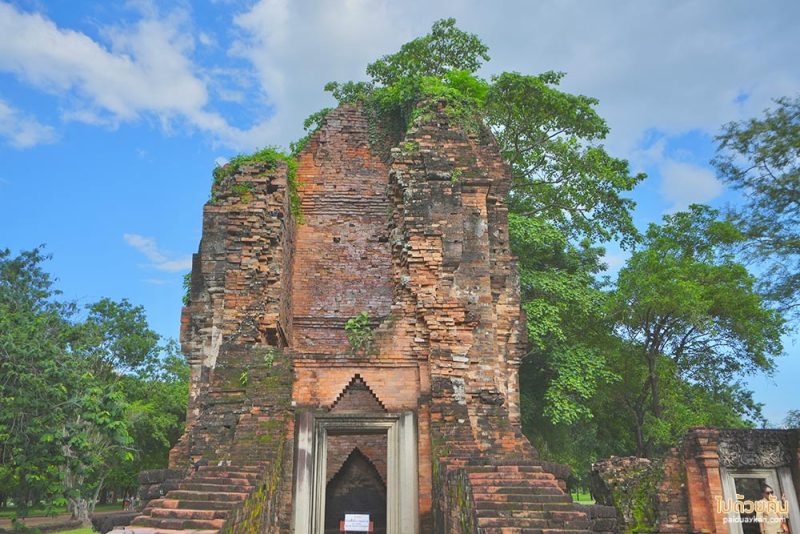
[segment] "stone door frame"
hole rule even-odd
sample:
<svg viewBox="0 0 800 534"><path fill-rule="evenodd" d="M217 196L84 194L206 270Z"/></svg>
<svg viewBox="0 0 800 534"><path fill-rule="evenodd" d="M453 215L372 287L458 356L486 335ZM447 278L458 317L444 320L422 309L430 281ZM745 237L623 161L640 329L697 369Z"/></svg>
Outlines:
<svg viewBox="0 0 800 534"><path fill-rule="evenodd" d="M720 473L722 481L723 498L736 501L735 478L752 478L765 479L774 490L786 497L789 505L789 520L793 533L800 523L800 513L790 468L786 467L764 468L730 468L720 467ZM728 534L743 534L742 524L738 522L739 513L731 511L728 515Z"/></svg>
<svg viewBox="0 0 800 534"><path fill-rule="evenodd" d="M418 468L416 415L411 411L395 414L335 414L306 411L297 414L297 447L295 459L295 483L293 505L293 528L295 534L324 534L326 477L327 465L327 437L329 433L387 433L387 534L418 534Z"/></svg>

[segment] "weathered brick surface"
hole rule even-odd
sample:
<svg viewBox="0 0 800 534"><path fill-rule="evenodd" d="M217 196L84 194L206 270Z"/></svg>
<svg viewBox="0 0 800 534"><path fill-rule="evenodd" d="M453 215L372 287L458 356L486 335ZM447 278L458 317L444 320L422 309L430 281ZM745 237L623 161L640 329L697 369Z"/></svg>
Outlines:
<svg viewBox="0 0 800 534"><path fill-rule="evenodd" d="M368 137L369 125L363 113L352 107L344 107L329 115L325 126L312 139L300 157L297 175L304 223L296 228L292 278L292 347L297 354L305 357L318 354L341 355L349 350L343 328L345 321L365 310L376 322L387 315L392 302L391 257L386 220L391 208L387 194L388 168L381 158L370 150Z"/></svg>
<svg viewBox="0 0 800 534"><path fill-rule="evenodd" d="M201 457L209 463L172 496L149 507L153 512L137 524L246 532L288 532L292 510L293 412L339 414L416 412L420 532L461 532L465 527L486 533L544 529L554 532L587 532L592 526L586 511L575 508L564 488L565 468L539 461L532 446L520 432L518 368L525 341L516 267L510 252L505 200L511 176L489 131L469 134L441 107L423 115L390 154L369 146L377 127L358 106L342 106L330 114L298 159L297 178L302 224L290 215L286 165L247 165L214 186L212 200L204 209L203 239L193 263L191 301L182 315L182 343L192 369L187 431L171 454L171 465L183 467ZM328 477L332 477L355 447L367 457L386 481L386 435L330 436ZM348 344L343 325L360 312L369 313L375 341L368 350L354 352ZM269 364L276 356L289 374L274 375ZM215 503L205 512L188 502Z"/></svg>

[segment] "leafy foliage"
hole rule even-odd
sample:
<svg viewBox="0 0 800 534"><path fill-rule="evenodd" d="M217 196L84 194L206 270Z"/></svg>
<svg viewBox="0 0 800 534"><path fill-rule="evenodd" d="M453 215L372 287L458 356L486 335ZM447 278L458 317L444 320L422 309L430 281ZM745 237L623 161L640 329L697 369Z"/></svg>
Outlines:
<svg viewBox="0 0 800 534"><path fill-rule="evenodd" d="M362 352L368 352L371 348L373 340L373 331L369 324L370 320L369 314L364 310L354 317L347 320L345 324L345 330L351 350L355 354Z"/></svg>
<svg viewBox="0 0 800 534"><path fill-rule="evenodd" d="M374 82L387 86L402 83L409 79L427 76L441 79L450 71L458 70L476 72L484 62L489 60L487 47L477 36L462 31L455 26L456 22L453 18L438 20L433 24L430 34L415 39L403 45L397 53L385 56L379 60L367 66L367 73Z"/></svg>
<svg viewBox="0 0 800 534"><path fill-rule="evenodd" d="M141 437L131 415L136 406L126 388L140 381L149 385L139 396L157 403L158 384L165 380L163 361L159 357L159 337L147 327L143 310L124 300L119 302L103 299L87 307L85 316L81 318L74 303L59 301L52 279L40 266L47 259L38 248L12 257L9 250L0 251L0 480L4 495L11 496L21 514L30 504L67 505L75 518L87 522L100 493L115 472L134 460L138 451L131 436ZM173 414L182 422L186 390L185 386L180 393L182 399ZM166 359L168 366L176 367L175 356ZM163 406L151 405L151 410L161 411Z"/></svg>
<svg viewBox="0 0 800 534"><path fill-rule="evenodd" d="M727 124L718 138L718 151L714 162L722 179L743 193L746 202L742 209L731 211L731 216L743 227L747 240L745 249L750 260L767 267L763 276L763 288L770 299L779 303L784 310L797 312L800 301L800 97L777 99L775 108L767 110L762 118Z"/></svg>
<svg viewBox="0 0 800 534"><path fill-rule="evenodd" d="M287 164L287 179L289 192L290 208L297 221L302 222L302 214L300 206L300 201L297 191L296 173L297 169L297 161L293 155L286 154L276 147L267 147L248 155L239 155L233 158L224 166L216 167L213 172L214 182L211 201L215 203L214 191L221 186L226 179L237 174L242 166L247 164L260 163L273 167L279 162ZM245 184L231 184L232 191L240 196L253 193ZM235 190L237 186L244 189Z"/></svg>
<svg viewBox="0 0 800 534"><path fill-rule="evenodd" d="M606 297L594 276L601 270L600 257L602 249L591 247L585 242L578 246L569 243L563 233L553 225L539 219L510 213L509 218L509 229L512 239L512 250L519 259L521 295L527 318L529 353L523 364L523 395L534 395L541 400L535 410L554 423L572 424L583 418L592 418L587 402L594 396L600 383L617 379L607 371L602 348L607 329L603 322L602 311Z"/></svg>
<svg viewBox="0 0 800 534"><path fill-rule="evenodd" d="M326 107L312 114L306 118L303 124L304 129L307 133L299 140L290 144L290 153L293 158L297 158L307 145L311 136L320 128L324 120L333 108Z"/></svg>
<svg viewBox="0 0 800 534"><path fill-rule="evenodd" d="M784 422L784 426L788 428L800 428L800 410L789 410L785 418Z"/></svg>
<svg viewBox="0 0 800 534"><path fill-rule="evenodd" d="M707 207L694 205L690 210L665 217L663 226L651 225L640 250L636 251L619 274L617 286L610 299L609 309L622 343L620 356L625 365L626 389L623 404L630 407L635 416L638 452L647 454L653 446L662 446L674 441L681 430L672 427L670 411L683 410L689 415L682 390L702 393L695 386L702 384L703 396L729 400L739 395L739 404L729 407L733 413L758 417L758 412L752 402L740 397L743 392L736 381L744 374L773 371L775 357L782 352L781 337L785 324L777 312L768 308L760 295L755 290L755 280L740 263L736 262L729 247L743 238L734 224L718 220L718 212ZM678 395L668 400L664 395Z"/></svg>
<svg viewBox="0 0 800 534"><path fill-rule="evenodd" d="M596 99L561 92L556 87L565 74L549 72L536 76L529 76L511 72L502 74L494 79L488 91L486 109L487 121L494 131L505 158L512 166L514 180L509 201L511 210L518 214L543 219L554 225L567 236L574 239L587 238L594 241L622 240L623 244L631 245L638 234L631 219L632 200L622 197L620 193L631 190L645 175L630 175L627 162L610 156L598 142L607 136L608 127L595 111Z"/></svg>

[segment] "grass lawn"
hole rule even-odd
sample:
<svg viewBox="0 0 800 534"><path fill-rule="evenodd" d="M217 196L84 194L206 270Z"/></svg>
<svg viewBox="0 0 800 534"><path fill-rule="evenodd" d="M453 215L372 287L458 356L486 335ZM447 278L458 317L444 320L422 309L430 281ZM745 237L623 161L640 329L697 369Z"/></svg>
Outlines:
<svg viewBox="0 0 800 534"><path fill-rule="evenodd" d="M58 507L51 509L49 515L45 509L35 507L28 510L27 517L53 516L63 514L67 512L66 507ZM112 503L110 504L98 504L95 508L95 512L122 511L122 503ZM0 519L11 519L16 515L16 511L13 507L0 509Z"/></svg>
<svg viewBox="0 0 800 534"><path fill-rule="evenodd" d="M595 504L595 502L592 498L590 493L574 492L576 493L571 493L574 502L581 504Z"/></svg>

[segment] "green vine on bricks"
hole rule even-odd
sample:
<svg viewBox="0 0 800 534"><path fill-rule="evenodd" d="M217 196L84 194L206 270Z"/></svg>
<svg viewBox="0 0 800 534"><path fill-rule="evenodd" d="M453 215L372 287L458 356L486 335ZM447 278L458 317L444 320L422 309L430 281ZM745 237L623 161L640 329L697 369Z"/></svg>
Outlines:
<svg viewBox="0 0 800 534"><path fill-rule="evenodd" d="M280 162L284 162L287 166L287 182L290 210L296 221L302 225L303 219L297 187L296 176L298 163L294 156L284 153L275 147L267 147L249 155L239 155L230 160L226 165L216 167L213 172L214 183L213 183L211 203L216 203L217 199L215 195L216 189L221 186L224 180L237 174L243 165L258 163L266 164L269 168L273 168ZM235 184L231 186L231 191L240 196L248 194L252 195L252 185L242 184Z"/></svg>
<svg viewBox="0 0 800 534"><path fill-rule="evenodd" d="M312 114L306 118L303 124L304 129L307 133L303 137L296 141L289 144L292 157L297 158L306 147L311 137L315 133L319 130L328 114L332 111L332 108L326 107Z"/></svg>
<svg viewBox="0 0 800 534"><path fill-rule="evenodd" d="M276 354L276 350L274 348L270 347L265 354L263 358L263 362L265 367L270 368L273 366Z"/></svg>
<svg viewBox="0 0 800 534"><path fill-rule="evenodd" d="M464 172L460 169L454 168L451 173L451 174L450 178L452 183L458 183L463 173Z"/></svg>
<svg viewBox="0 0 800 534"><path fill-rule="evenodd" d="M246 369L240 374L239 378L239 382L242 387L246 387L249 383L249 371L250 370Z"/></svg>
<svg viewBox="0 0 800 534"><path fill-rule="evenodd" d="M182 286L184 290L184 293L182 297L182 302L184 306L189 306L191 303L191 289L192 275L191 271L184 275L182 283Z"/></svg>
<svg viewBox="0 0 800 534"><path fill-rule="evenodd" d="M370 319L369 315L365 310L354 317L347 320L345 324L345 330L352 353L356 354L360 352L368 352L371 350L374 336L374 332L369 325Z"/></svg>
<svg viewBox="0 0 800 534"><path fill-rule="evenodd" d="M458 124L468 133L477 133L484 128L483 112L490 86L488 82L474 75L483 61L488 60L487 48L477 36L462 31L456 27L454 19L444 19L434 23L430 34L413 40L402 47L397 53L385 56L367 66L367 73L372 80L367 82L330 82L324 87L341 104L361 103L367 117L370 146L386 151L400 141L408 129L417 119L430 120L441 105L451 121Z"/></svg>
<svg viewBox="0 0 800 534"><path fill-rule="evenodd" d="M249 203L252 198L254 190L253 184L251 182L235 183L230 188L231 192L239 196L241 202L245 203Z"/></svg>

